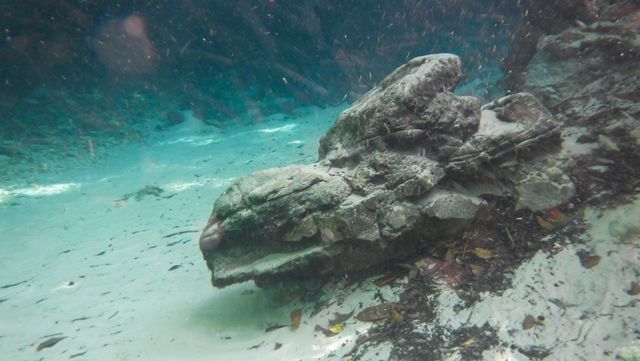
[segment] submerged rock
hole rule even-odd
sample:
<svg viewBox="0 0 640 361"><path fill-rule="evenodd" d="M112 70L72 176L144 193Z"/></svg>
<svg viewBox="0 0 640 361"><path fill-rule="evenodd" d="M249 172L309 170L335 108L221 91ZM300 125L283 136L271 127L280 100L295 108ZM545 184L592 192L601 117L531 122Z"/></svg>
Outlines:
<svg viewBox="0 0 640 361"><path fill-rule="evenodd" d="M461 75L461 65L458 57L447 53L415 58L395 71L341 114L334 125L320 141L319 162L308 165L296 165L256 172L238 180L218 198L200 241L201 249L211 271L214 286L220 287L249 280L262 284L286 278L314 277L360 271L388 262L402 260L445 236L458 233L473 220L486 203L483 199L465 193L460 183L471 184L489 169L507 162L520 161L528 150L544 141L556 138L558 125L536 98L525 93L508 96L482 107L476 98L456 96L452 93Z"/></svg>
<svg viewBox="0 0 640 361"><path fill-rule="evenodd" d="M568 176L563 173L560 169L554 167L544 170L532 172L524 177L516 186L517 198L517 202L516 209L526 208L532 211L540 211L556 207L567 202L569 199L575 195L575 186Z"/></svg>

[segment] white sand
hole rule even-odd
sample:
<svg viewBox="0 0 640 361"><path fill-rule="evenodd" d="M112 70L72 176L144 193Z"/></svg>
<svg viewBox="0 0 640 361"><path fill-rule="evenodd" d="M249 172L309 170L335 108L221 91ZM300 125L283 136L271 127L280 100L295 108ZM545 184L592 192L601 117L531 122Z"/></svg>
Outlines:
<svg viewBox="0 0 640 361"><path fill-rule="evenodd" d="M475 326L481 326L487 322L498 330L501 346L484 354L484 360L531 360L517 350L529 350L533 347L546 348L551 354L544 360L610 360L622 355L625 349L636 348L636 357L640 356L640 309L640 297L627 294L632 281L637 281L640 270L640 243L637 232L631 239L620 239L616 237L616 227L622 233L640 225L640 200L635 203L604 212L589 211L586 218L592 226L582 245L559 246L556 254L539 253L516 270L513 280L513 288L496 295L485 295L481 301L457 314L453 312L453 306L460 302L452 291L443 292L439 297L440 308L437 324L454 328ZM581 265L577 252L582 250L601 256L600 264L588 269ZM522 325L526 315L543 316L545 322L525 331Z"/></svg>
<svg viewBox="0 0 640 361"><path fill-rule="evenodd" d="M324 109L309 108L298 118L289 121L268 119L261 125L202 133L203 128L193 119L171 130L149 146L126 146L111 152L106 162L94 168L78 170L54 179L44 174L40 185L7 187L0 192L0 286L27 281L0 291L0 333L0 353L2 360L66 360L75 354L77 360L310 360L338 359L351 348L344 346L355 341L355 331L367 325L348 324L345 331L334 337L327 337L313 330L316 324L326 327L334 312L349 312L362 302L366 305L374 304L375 287L365 285L344 298L343 302L310 318L311 306L292 302L292 295L265 292L248 283L217 290L210 285L209 274L198 248L197 239L209 215L214 200L234 178L255 170L298 162L309 162L317 159L317 142L342 108ZM166 190L163 196L176 195L165 199L147 195L141 200L120 200L124 194L135 192L148 185L156 185ZM288 324L290 311L303 308L302 325L295 331L288 327L265 333L269 324ZM36 353L36 346L50 335L58 334L68 337L55 346ZM183 231L193 232L165 238L169 234ZM169 272L173 265L182 266ZM274 351L276 343L283 345Z"/></svg>

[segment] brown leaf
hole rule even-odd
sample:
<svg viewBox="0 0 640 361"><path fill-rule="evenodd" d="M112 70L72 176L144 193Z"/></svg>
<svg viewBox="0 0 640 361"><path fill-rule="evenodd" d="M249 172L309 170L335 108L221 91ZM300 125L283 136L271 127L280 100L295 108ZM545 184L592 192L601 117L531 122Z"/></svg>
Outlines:
<svg viewBox="0 0 640 361"><path fill-rule="evenodd" d="M557 225L563 224L566 223L566 222L568 218L566 214L555 208L546 211L546 216L551 220Z"/></svg>
<svg viewBox="0 0 640 361"><path fill-rule="evenodd" d="M301 320L301 309L296 309L290 313L291 327L296 328L298 328L300 324Z"/></svg>
<svg viewBox="0 0 640 361"><path fill-rule="evenodd" d="M536 216L536 219L539 226L544 229L548 231L550 231L554 229L555 227L555 225L550 222L539 216Z"/></svg>
<svg viewBox="0 0 640 361"><path fill-rule="evenodd" d="M444 256L444 259L446 262L453 263L455 259L455 251L453 247L451 248L449 248Z"/></svg>
<svg viewBox="0 0 640 361"><path fill-rule="evenodd" d="M314 329L316 331L322 332L324 335L328 337L334 336L336 335L329 330L319 325L316 325Z"/></svg>
<svg viewBox="0 0 640 361"><path fill-rule="evenodd" d="M581 264L584 268L588 269L592 268L596 266L600 263L601 258L599 255L595 255L589 254L585 252L582 252L578 254Z"/></svg>
<svg viewBox="0 0 640 361"><path fill-rule="evenodd" d="M353 315L355 313L355 309L351 311L351 312L343 314L336 312L333 319L329 321L329 325L330 327L337 324L343 323L350 319Z"/></svg>
<svg viewBox="0 0 640 361"><path fill-rule="evenodd" d="M468 266L470 266L472 274L477 277L478 276L482 275L484 272L484 267L480 266L482 265L475 264L471 264Z"/></svg>
<svg viewBox="0 0 640 361"><path fill-rule="evenodd" d="M626 291L628 295L635 296L639 294L640 294L640 285L638 282L634 281L632 281L630 287L630 289Z"/></svg>
<svg viewBox="0 0 640 361"><path fill-rule="evenodd" d="M483 259L488 260L492 258L492 251L488 249L482 248L475 248L474 250L474 254L478 257Z"/></svg>
<svg viewBox="0 0 640 361"><path fill-rule="evenodd" d="M422 277L431 278L439 284L452 285L460 283L464 275L462 267L453 263L447 262L446 261L430 257L426 257L415 262L414 264Z"/></svg>
<svg viewBox="0 0 640 361"><path fill-rule="evenodd" d="M394 307L393 306L390 310L391 317L394 322L401 322L404 320L404 316Z"/></svg>
<svg viewBox="0 0 640 361"><path fill-rule="evenodd" d="M537 319L533 316L529 314L527 315L526 315L524 321L523 319L522 326L523 330L527 330L532 328L538 324L538 323Z"/></svg>
<svg viewBox="0 0 640 361"><path fill-rule="evenodd" d="M461 345L463 348L467 348L471 346L477 342L476 338L472 336L473 337L471 337L463 342Z"/></svg>

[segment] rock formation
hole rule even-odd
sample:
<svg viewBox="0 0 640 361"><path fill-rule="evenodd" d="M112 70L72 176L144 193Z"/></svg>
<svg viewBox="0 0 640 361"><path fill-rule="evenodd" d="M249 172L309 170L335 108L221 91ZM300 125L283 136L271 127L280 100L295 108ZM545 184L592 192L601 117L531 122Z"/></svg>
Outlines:
<svg viewBox="0 0 640 361"><path fill-rule="evenodd" d="M603 198L613 197L624 198L636 190L640 173L640 96L640 69L637 65L640 61L640 4L634 5L632 1L623 1L605 8L605 19L586 26L574 26L556 35L550 35L541 40L536 54L523 72L513 74L519 80L514 91L527 91L537 96L562 124L563 152L547 157L546 162L557 165L576 182L577 202L603 202ZM571 190L565 187L564 191L557 189L560 194Z"/></svg>
<svg viewBox="0 0 640 361"><path fill-rule="evenodd" d="M603 350L614 358L631 360L638 355L633 348L634 336L622 335L614 340L615 346L600 344L592 351L585 351L584 345L590 343L559 335L569 334L567 325L585 314L594 313L581 299L599 296L576 282L567 282L564 275L575 273L591 284L608 283L594 280L598 277L620 278L626 268L633 279L638 260L611 262L622 268L615 271L603 267L592 273L577 272L570 264L591 268L600 261L599 251L604 261L612 254L637 255L637 220L632 231L619 226L636 209L640 185L640 10L632 1L610 1L600 20L588 25L577 24L541 39L535 54L524 71L511 74L520 82L514 90L533 93L549 110L560 125L560 146L547 147L517 164L501 163L501 169L490 169L496 184L507 183L503 196L490 203L488 211L456 240L466 248L485 247L490 257L477 252L471 256L461 251L441 274L448 284L459 281L459 267L468 268L468 277L455 287L456 294L470 296L470 301L450 305L447 297L438 298L429 288L444 261L425 258L413 263L420 275L407 278L405 290L393 306L409 316L399 323L392 319L367 331L368 338L395 345L387 360L413 360L436 359L458 360L512 357L518 359L587 359ZM505 322L504 318L492 311L510 309L494 305L463 311L483 303L487 295L501 292L510 299L545 308L544 317L554 321L558 334L548 335L549 327L544 330L548 343L540 342L538 331L526 330L536 325L536 317L529 315L529 325ZM607 308L615 310L606 316L609 327L598 320L590 320L606 329L629 329L625 312L605 290L608 300L596 302L596 309ZM572 317L559 307L552 293L559 291L564 304L582 304L585 308ZM506 276L515 268L546 274L549 278L531 282L536 276L523 278ZM468 340L472 339L475 345L482 344L477 335L504 334L486 342L479 348L469 348ZM360 351L353 353L352 360L368 360L371 352L358 345ZM454 325L447 316L455 306L463 310L457 314L462 321ZM615 220L602 216L615 207L620 211ZM486 312L486 316L470 328L469 319ZM592 216L584 216L584 209L592 209L600 220L594 222ZM576 259L568 263L556 256L563 253L572 259L575 253ZM517 289L523 290L524 296L514 296ZM444 303L428 304L432 298ZM606 251L602 246L608 243L612 246ZM535 301L524 298L541 297Z"/></svg>
<svg viewBox="0 0 640 361"><path fill-rule="evenodd" d="M486 204L481 195L494 192L515 195L515 187L493 179L493 170L510 169L528 159L531 150L558 139L558 123L533 95L525 93L511 95L483 106L473 97L457 96L452 93L461 75L461 65L458 57L447 53L415 58L397 69L340 115L334 125L320 141L319 162L307 165L295 165L256 172L238 180L216 200L212 214L200 240L201 249L211 271L214 286L221 287L250 279L262 284L286 278L301 278L361 271L387 262L403 260L437 241L462 231Z"/></svg>
<svg viewBox="0 0 640 361"><path fill-rule="evenodd" d="M502 66L507 74L519 73L524 70L537 52L537 45L548 35L556 35L567 30L571 31L575 28L588 28L592 24L602 21L617 21L630 15L634 16L640 8L640 0L525 0L522 4L523 19L516 31L512 35L511 50L502 62ZM513 80L508 75L506 83L510 85Z"/></svg>

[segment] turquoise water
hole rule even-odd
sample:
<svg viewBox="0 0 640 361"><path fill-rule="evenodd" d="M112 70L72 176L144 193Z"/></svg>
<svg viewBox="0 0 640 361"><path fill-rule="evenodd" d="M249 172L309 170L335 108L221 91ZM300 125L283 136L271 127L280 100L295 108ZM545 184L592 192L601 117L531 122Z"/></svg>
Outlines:
<svg viewBox="0 0 640 361"><path fill-rule="evenodd" d="M30 1L0 3L3 36L0 59L0 359L10 360L291 360L397 361L431 359L454 360L637 360L639 356L637 312L640 268L638 182L639 117L635 63L640 45L640 7L634 1L527 1L419 0L387 1L288 0ZM462 58L462 73L454 95L476 97L478 106L522 89L533 92L559 122L556 144L509 151L510 161L498 164L495 177L473 176L448 182L445 189L481 197L487 206L457 239L444 230L442 235L423 235L439 241L405 260L355 273L334 274L329 280L294 280L258 288L252 281L216 289L198 243L217 198L237 180L256 171L319 161L319 142L339 117L392 71L417 56L449 52ZM515 210L516 189L528 176L548 173L575 186L572 195L547 210ZM421 156L445 143L435 129L426 136ZM517 109L515 117L528 118L530 109ZM390 136L395 118L380 131ZM542 185L531 193L553 192ZM457 269L468 278L457 282ZM571 175L552 173L559 167Z"/></svg>

